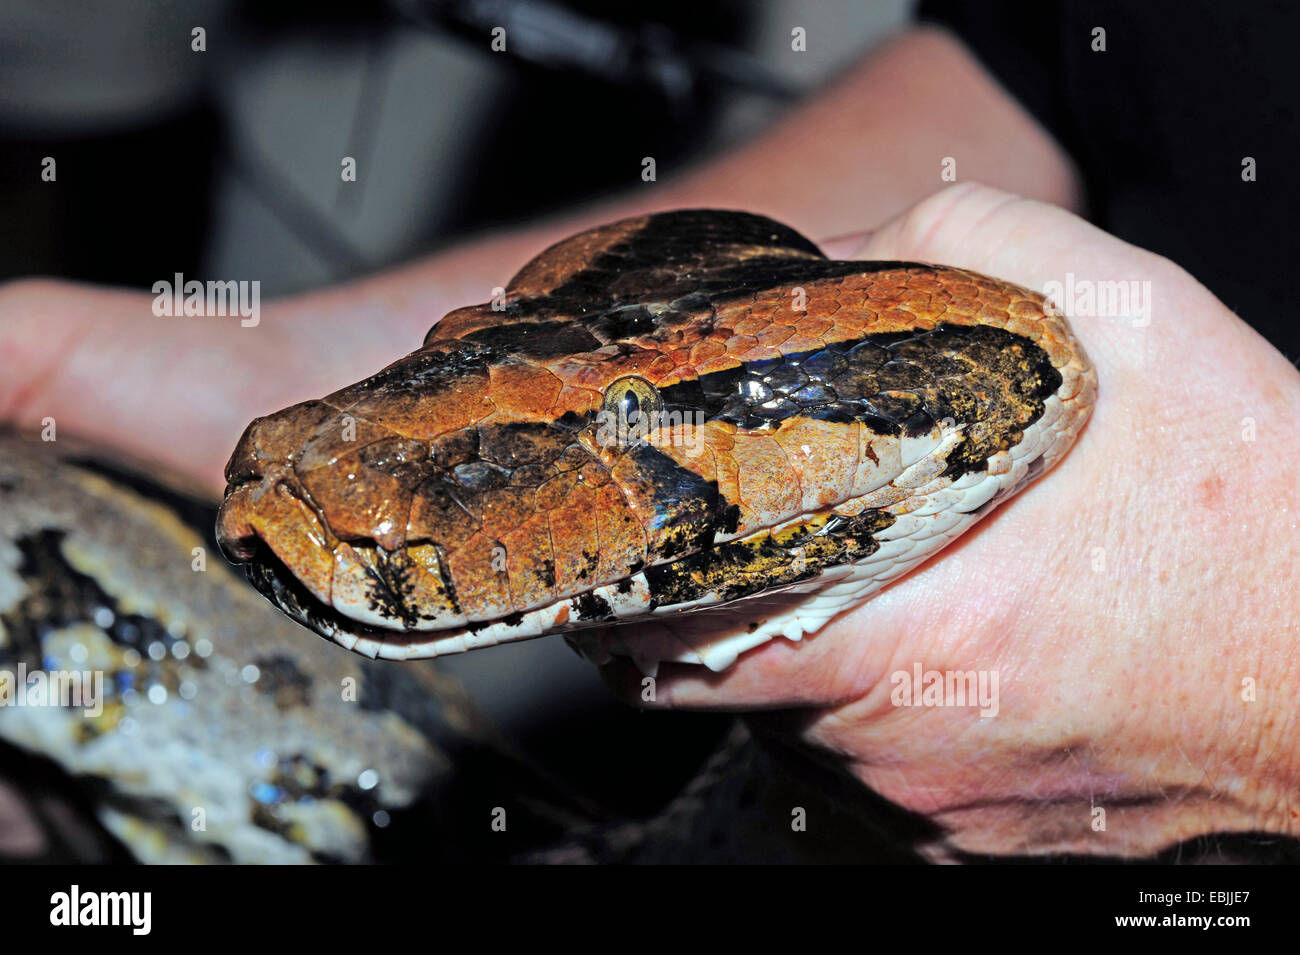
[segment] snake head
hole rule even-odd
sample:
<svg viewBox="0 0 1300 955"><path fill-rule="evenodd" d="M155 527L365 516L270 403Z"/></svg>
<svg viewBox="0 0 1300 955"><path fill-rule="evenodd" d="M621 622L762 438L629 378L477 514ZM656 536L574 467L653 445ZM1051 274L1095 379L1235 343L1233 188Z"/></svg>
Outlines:
<svg viewBox="0 0 1300 955"><path fill-rule="evenodd" d="M622 650L651 668L658 659L726 666L742 651L781 634L794 640L916 566L1061 458L1083 425L1096 394L1096 375L1064 323L1035 293L975 273L916 263L829 261L789 228L754 215L700 211L641 217L583 233L547 251L518 274L501 301L454 311L435 326L420 349L355 385L252 422L231 457L217 532L223 550L268 598L311 630L364 654L404 660L618 623L654 621L666 638L635 638Z"/></svg>

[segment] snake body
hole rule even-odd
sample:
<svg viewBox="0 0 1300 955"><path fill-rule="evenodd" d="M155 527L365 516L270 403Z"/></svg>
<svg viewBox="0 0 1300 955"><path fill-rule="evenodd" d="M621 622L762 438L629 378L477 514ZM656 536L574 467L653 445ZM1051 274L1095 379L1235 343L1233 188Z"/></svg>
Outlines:
<svg viewBox="0 0 1300 955"><path fill-rule="evenodd" d="M483 751L491 741L464 692L448 677L427 666L393 668L346 654L321 654L303 646L300 629L262 600L218 558L195 525L213 520L209 506L169 488L153 468L128 468L105 449L64 437L49 443L0 434L0 861L106 861L123 851L139 862L290 863L404 858L400 847L422 841L422 859L444 850L445 834L415 821L443 802L457 775L459 753ZM45 818L45 844L14 849L15 815ZM34 696L38 687L72 679L94 694ZM15 792L26 793L36 810L19 812ZM84 806L87 818L76 821L69 806ZM62 799L61 812L39 808ZM29 766L22 753L40 756Z"/></svg>
<svg viewBox="0 0 1300 955"><path fill-rule="evenodd" d="M252 422L230 459L217 539L263 594L310 629L366 656L410 660L566 631L589 655L628 655L650 673L663 659L725 668L742 652L780 635L797 640L921 563L1062 458L1083 426L1096 399L1096 373L1064 319L1033 291L968 271L919 263L829 260L805 237L773 220L743 213L691 209L624 220L575 235L540 254L491 303L452 311L431 329L422 347L360 383ZM593 628L648 622L654 625L597 636Z"/></svg>

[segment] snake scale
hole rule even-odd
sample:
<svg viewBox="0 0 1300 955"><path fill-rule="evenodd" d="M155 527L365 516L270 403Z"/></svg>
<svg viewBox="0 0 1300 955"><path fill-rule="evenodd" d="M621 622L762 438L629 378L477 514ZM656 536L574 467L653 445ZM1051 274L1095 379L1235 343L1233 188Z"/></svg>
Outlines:
<svg viewBox="0 0 1300 955"><path fill-rule="evenodd" d="M779 636L796 641L922 563L1062 458L1089 416L1097 392L1096 373L1064 319L1033 291L968 271L919 263L828 260L811 241L772 219L738 212L687 210L631 218L574 235L535 257L489 304L454 310L431 328L422 347L361 382L252 422L231 457L217 532L222 547L266 597L304 626L366 656L407 661L563 632L589 657L628 656L649 674L664 660L726 669L744 652Z"/></svg>

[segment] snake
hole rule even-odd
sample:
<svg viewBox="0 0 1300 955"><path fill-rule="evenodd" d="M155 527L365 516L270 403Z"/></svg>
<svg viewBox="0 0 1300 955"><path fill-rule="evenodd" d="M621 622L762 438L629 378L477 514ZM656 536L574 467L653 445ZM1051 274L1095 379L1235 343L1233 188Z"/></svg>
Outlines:
<svg viewBox="0 0 1300 955"><path fill-rule="evenodd" d="M217 554L210 538L216 513L205 495L156 465L65 434L50 442L0 432L0 861L293 864L492 859L563 832L554 820L603 818L519 761L453 678L430 663L395 667L346 653L322 654L303 644L301 629L257 595ZM508 846L488 827L488 807L507 808L517 837ZM35 692L73 678L95 698ZM483 805L472 825L447 807Z"/></svg>
<svg viewBox="0 0 1300 955"><path fill-rule="evenodd" d="M916 262L833 260L793 228L747 212L693 209L639 216L589 229L543 250L485 304L455 309L433 325L421 347L360 382L252 421L231 455L216 532L221 548L266 598L309 630L367 657L408 661L558 634L597 663L624 656L651 675L665 662L726 670L743 654L777 638L799 641L917 567L1063 459L1097 401L1097 373L1064 315L1038 292L964 269Z"/></svg>

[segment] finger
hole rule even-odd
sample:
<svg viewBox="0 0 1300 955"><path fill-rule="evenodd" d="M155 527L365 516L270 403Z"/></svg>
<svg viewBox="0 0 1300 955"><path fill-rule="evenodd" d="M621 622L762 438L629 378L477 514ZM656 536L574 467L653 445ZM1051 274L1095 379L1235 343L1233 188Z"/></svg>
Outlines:
<svg viewBox="0 0 1300 955"><path fill-rule="evenodd" d="M1169 293L1190 288L1186 274L1167 260L1115 238L1065 210L977 184L962 184L933 195L877 229L861 253L862 258L944 264L991 275L1045 294L1066 315L1085 350L1101 369L1158 367L1162 359L1156 349L1174 344L1177 337L1151 334L1152 315L1179 316L1195 309L1185 300L1167 298ZM1123 308L1107 310L1099 307L1097 289L1122 286L1127 292Z"/></svg>
<svg viewBox="0 0 1300 955"><path fill-rule="evenodd" d="M818 243L820 248L827 257L834 260L845 260L860 257L857 253L865 247L873 235L875 230L857 232L825 239Z"/></svg>
<svg viewBox="0 0 1300 955"><path fill-rule="evenodd" d="M1109 272L1132 268L1134 255L1155 264L1159 258L1107 234L1067 210L975 183L962 183L932 195L875 230L857 256L864 259L914 261L950 265L993 275L1038 290L1049 281L1059 280L1064 269L1087 267Z"/></svg>
<svg viewBox="0 0 1300 955"><path fill-rule="evenodd" d="M1011 233L1026 220L1022 204L1045 212L1054 208L976 183L963 183L943 190L923 200L875 230L860 252L862 258L942 263L1002 275L1006 273L1008 249L1021 245ZM1033 217L1037 239L1051 233L1049 225ZM1062 210L1055 210L1068 219L1075 218Z"/></svg>

